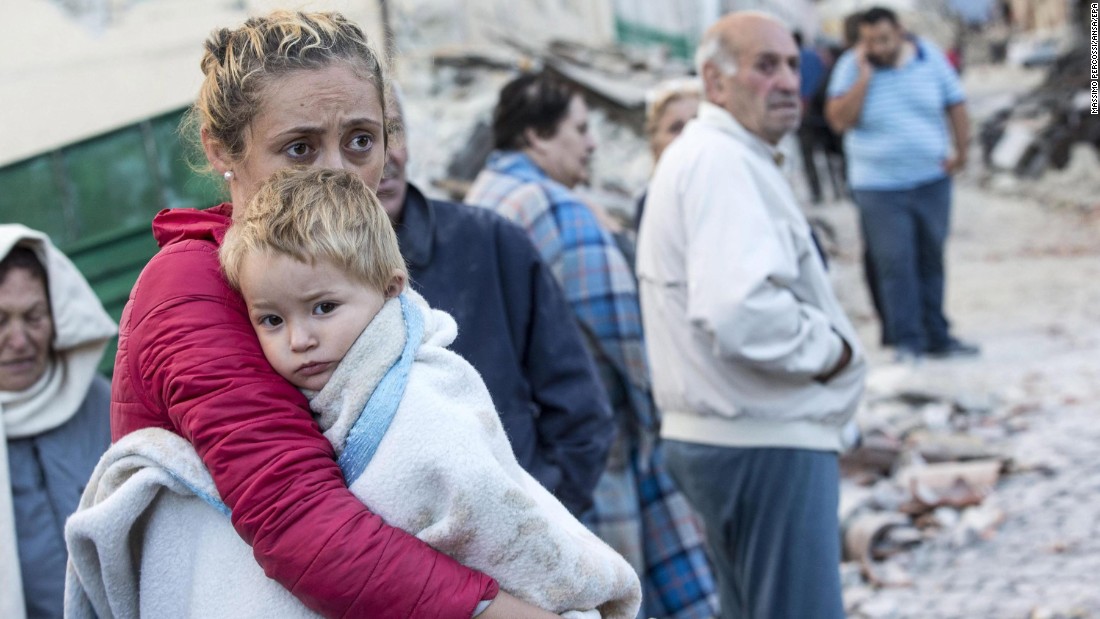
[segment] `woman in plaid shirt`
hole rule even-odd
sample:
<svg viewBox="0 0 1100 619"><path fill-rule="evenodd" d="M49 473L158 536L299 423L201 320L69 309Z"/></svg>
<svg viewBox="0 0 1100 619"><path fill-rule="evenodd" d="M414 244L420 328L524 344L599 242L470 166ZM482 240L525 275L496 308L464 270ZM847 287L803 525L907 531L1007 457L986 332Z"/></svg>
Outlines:
<svg viewBox="0 0 1100 619"><path fill-rule="evenodd" d="M636 283L629 264L593 211L571 189L588 180L588 162L596 146L588 131L587 108L582 97L569 85L544 72L521 75L503 87L493 118L495 150L466 197L468 203L490 208L524 228L562 287L598 366L601 381L610 397L619 430L606 470L596 489L595 506L586 520L597 534L630 561L643 580L642 617L707 618L717 615L715 588L698 523L666 471L657 440L659 420L651 398Z"/></svg>

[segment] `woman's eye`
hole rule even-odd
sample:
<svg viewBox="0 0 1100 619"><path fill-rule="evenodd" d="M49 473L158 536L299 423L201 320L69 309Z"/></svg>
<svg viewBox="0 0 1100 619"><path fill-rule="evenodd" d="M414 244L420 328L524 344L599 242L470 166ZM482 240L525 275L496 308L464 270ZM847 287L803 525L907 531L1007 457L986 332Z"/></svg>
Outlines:
<svg viewBox="0 0 1100 619"><path fill-rule="evenodd" d="M336 309L337 304L333 302L323 302L316 305L314 309L314 313L320 315L326 314L330 313Z"/></svg>
<svg viewBox="0 0 1100 619"><path fill-rule="evenodd" d="M297 142L288 146L285 151L291 158L301 158L310 155L310 148L305 142Z"/></svg>
<svg viewBox="0 0 1100 619"><path fill-rule="evenodd" d="M282 324L283 320L279 316L271 315L266 315L259 318L258 323L259 325L270 328L278 326Z"/></svg>
<svg viewBox="0 0 1100 619"><path fill-rule="evenodd" d="M352 139L349 143L349 148L355 151L364 152L370 150L374 143L374 139L372 135L368 134L361 134L352 138Z"/></svg>

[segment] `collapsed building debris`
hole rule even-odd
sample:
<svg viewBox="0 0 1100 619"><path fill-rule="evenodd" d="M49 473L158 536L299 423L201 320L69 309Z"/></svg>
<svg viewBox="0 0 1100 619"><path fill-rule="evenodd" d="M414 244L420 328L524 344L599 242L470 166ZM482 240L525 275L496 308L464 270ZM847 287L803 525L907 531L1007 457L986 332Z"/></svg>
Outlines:
<svg viewBox="0 0 1100 619"><path fill-rule="evenodd" d="M839 511L844 559L857 564L862 581L874 587L906 587L912 582L905 570L890 559L937 535L945 535L960 547L993 536L1006 515L993 499L996 485L1012 462L992 441L970 432L975 428L993 425L1004 427L1007 435L1019 411L984 397L949 397L927 392L899 390L888 396L869 398L857 416L863 433L861 444L840 459L844 477Z"/></svg>
<svg viewBox="0 0 1100 619"><path fill-rule="evenodd" d="M684 76L689 67L651 55L643 55L621 47L599 47L571 41L553 40L540 44L497 33L491 46L441 46L429 54L437 82L447 78L461 89L483 87L487 75L510 75L519 70L546 69L576 87L590 106L590 122L613 138L602 141L596 161L609 160L607 167L617 171L613 176L594 174L594 185L581 191L597 211L609 213L613 221L624 225L632 219L635 197L644 184L644 175L633 171L637 158L647 152L636 147L643 142L645 93L659 81L672 75ZM431 184L454 200L461 200L492 151L492 133L486 116L471 123L465 138L447 161L445 176L431 180ZM615 148L627 142L627 147Z"/></svg>
<svg viewBox="0 0 1100 619"><path fill-rule="evenodd" d="M1022 96L1011 105L1003 108L982 124L978 136L985 165L992 170L1007 171L1024 178L1039 178L1049 167L1060 171L1069 164L1073 146L1078 143L1089 144L1100 151L1100 117L1089 113L1089 55L1081 45L1059 57L1050 68L1046 80L1032 91Z"/></svg>

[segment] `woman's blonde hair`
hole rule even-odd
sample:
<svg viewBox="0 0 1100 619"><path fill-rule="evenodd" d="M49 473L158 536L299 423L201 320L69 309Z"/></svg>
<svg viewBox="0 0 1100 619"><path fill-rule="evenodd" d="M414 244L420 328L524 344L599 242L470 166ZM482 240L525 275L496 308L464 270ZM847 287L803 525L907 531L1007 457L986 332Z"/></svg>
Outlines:
<svg viewBox="0 0 1100 619"><path fill-rule="evenodd" d="M322 261L333 264L351 277L384 293L396 272L408 278L407 270L391 223L377 197L356 174L341 170L294 167L277 171L261 188L231 225L220 248L219 257L227 279L234 288L240 289L240 276L245 258L264 253L282 254L312 266Z"/></svg>
<svg viewBox="0 0 1100 619"><path fill-rule="evenodd" d="M260 109L267 86L276 78L293 71L322 69L342 61L376 86L384 114L385 78L382 63L360 28L340 14L333 12L299 12L279 10L262 17L253 17L236 29L221 28L213 32L206 42L201 67L205 77L195 102L183 122L182 133L198 138L201 129L223 146L231 157L238 158L244 155L246 129Z"/></svg>
<svg viewBox="0 0 1100 619"><path fill-rule="evenodd" d="M656 133L659 119L663 116L668 106L677 101L687 98L702 99L703 91L701 81L697 78L676 78L661 82L647 92L645 97L646 107L646 120L645 127L646 135L652 137Z"/></svg>

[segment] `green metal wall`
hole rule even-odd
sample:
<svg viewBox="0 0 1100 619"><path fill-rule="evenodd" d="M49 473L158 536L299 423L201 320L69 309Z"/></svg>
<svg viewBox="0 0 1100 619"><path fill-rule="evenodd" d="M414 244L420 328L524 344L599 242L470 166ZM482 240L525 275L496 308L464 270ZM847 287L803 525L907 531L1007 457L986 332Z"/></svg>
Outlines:
<svg viewBox="0 0 1100 619"><path fill-rule="evenodd" d="M672 32L625 19L621 17L616 17L615 22L616 38L618 42L628 45L637 45L645 47L656 45L661 45L665 47L671 57L688 61L692 59L697 41L693 38L683 33Z"/></svg>
<svg viewBox="0 0 1100 619"><path fill-rule="evenodd" d="M154 215L163 208L206 207L222 201L222 188L216 179L193 172L185 155L188 149L178 132L183 109L156 117L22 161L0 167L0 222L20 223L48 234L57 246L71 258L91 284L111 315L118 321L133 284L141 270L157 250L149 225ZM115 348L113 343L100 368L108 374L113 366Z"/></svg>

